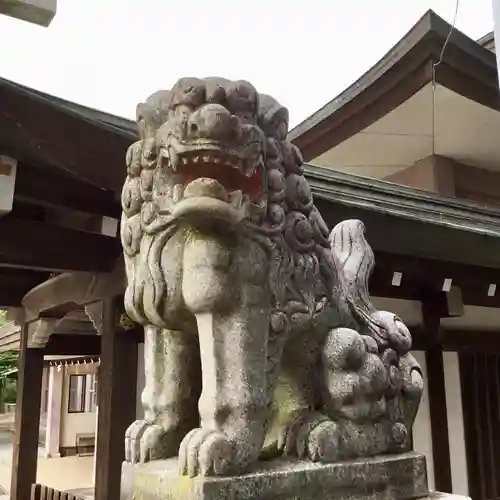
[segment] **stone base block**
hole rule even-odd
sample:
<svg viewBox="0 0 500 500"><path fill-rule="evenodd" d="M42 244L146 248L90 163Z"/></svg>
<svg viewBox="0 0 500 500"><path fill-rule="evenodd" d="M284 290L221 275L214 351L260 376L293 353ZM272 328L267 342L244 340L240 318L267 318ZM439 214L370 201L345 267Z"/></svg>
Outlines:
<svg viewBox="0 0 500 500"><path fill-rule="evenodd" d="M414 453L343 462L332 464L319 464L301 461L280 459L261 463L248 473L243 476L215 478L199 477L192 479L178 474L177 459L157 461L146 464L133 465L125 463L122 469L122 487L121 500L334 500L407 500L428 497L426 473L426 464L424 456Z"/></svg>

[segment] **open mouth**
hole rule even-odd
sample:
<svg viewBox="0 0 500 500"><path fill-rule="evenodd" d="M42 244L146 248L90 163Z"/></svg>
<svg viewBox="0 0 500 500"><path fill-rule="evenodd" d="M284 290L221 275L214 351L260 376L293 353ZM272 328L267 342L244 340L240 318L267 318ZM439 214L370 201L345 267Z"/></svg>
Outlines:
<svg viewBox="0 0 500 500"><path fill-rule="evenodd" d="M260 165L246 171L240 158L234 154L230 154L214 149L198 149L190 151L185 151L177 155L174 169L170 161L170 166L175 173L176 182L173 188L173 217L199 216L223 219L229 221L238 222L249 215L250 205L260 205L263 193L262 174Z"/></svg>
<svg viewBox="0 0 500 500"><path fill-rule="evenodd" d="M243 173L240 159L233 155L224 154L216 151L201 152L197 151L192 153L182 155L180 159L181 163L179 174L185 188L191 183L201 178L212 179L216 180L229 194L234 192L241 191L243 195L247 195L250 199L255 200L259 197L262 188L261 183L261 173L260 168L256 168L251 174L247 175Z"/></svg>

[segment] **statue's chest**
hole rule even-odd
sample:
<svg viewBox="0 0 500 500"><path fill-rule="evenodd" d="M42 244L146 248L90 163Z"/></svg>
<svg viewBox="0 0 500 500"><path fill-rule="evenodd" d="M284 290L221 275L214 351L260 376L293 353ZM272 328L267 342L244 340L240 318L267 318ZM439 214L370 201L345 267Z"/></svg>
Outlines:
<svg viewBox="0 0 500 500"><path fill-rule="evenodd" d="M255 287L260 289L267 284L267 259L260 247L247 240L239 239L229 236L225 238L209 235L196 233L187 237L183 251L183 269L182 286L183 296L186 304L193 312L204 309L221 308L225 309L239 303L251 301Z"/></svg>

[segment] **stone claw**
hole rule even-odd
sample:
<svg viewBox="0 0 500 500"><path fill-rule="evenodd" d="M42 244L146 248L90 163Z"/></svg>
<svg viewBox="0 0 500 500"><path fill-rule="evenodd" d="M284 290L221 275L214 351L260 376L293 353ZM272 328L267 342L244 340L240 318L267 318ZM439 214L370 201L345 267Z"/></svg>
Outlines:
<svg viewBox="0 0 500 500"><path fill-rule="evenodd" d="M214 430L197 428L193 430L186 435L181 444L179 452L179 466L181 474L193 477L200 475L206 476L223 475L228 472L228 469L234 456L234 450L233 445L223 433Z"/></svg>
<svg viewBox="0 0 500 500"><path fill-rule="evenodd" d="M137 420L129 426L126 432L125 439L125 460L130 463L143 463L155 459L166 458L163 444L165 436L165 430L161 427L143 420Z"/></svg>

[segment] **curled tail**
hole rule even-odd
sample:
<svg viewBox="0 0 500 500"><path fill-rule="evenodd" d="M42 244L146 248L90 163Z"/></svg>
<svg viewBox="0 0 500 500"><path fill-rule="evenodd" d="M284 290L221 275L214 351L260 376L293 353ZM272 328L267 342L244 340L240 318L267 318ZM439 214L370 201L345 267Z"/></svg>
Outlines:
<svg viewBox="0 0 500 500"><path fill-rule="evenodd" d="M339 277L343 280L343 284L348 296L354 303L359 311L369 315L376 310L370 299L368 288L369 281L374 265L374 255L372 250L364 236L365 228L364 224L358 220L346 220L336 225L330 234L329 241L331 249L339 265Z"/></svg>
<svg viewBox="0 0 500 500"><path fill-rule="evenodd" d="M411 336L407 328L395 314L383 311L378 311L371 301L369 290L369 280L375 264L374 254L365 237L365 226L360 220L346 220L336 225L330 234L329 241L332 253L339 268L339 277L343 282L343 287L347 295L346 299L351 314L359 327L360 333L372 336L376 340L379 347L383 349L390 347L400 353L406 353L411 347Z"/></svg>

